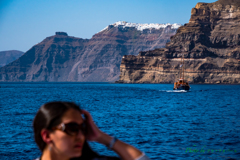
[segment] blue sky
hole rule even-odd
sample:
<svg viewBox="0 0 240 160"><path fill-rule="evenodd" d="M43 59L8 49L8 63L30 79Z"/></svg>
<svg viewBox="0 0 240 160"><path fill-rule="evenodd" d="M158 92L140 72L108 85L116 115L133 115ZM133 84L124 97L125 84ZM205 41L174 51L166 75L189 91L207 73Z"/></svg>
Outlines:
<svg viewBox="0 0 240 160"><path fill-rule="evenodd" d="M34 45L40 42L46 37L54 35L56 31L63 31L69 33L67 35L82 38L90 38L95 34L110 24L120 21L125 21L135 23L179 23L183 24L188 23L191 14L191 10L200 0L117 0L119 1L113 0L0 0L0 51L11 50L18 50L26 52L29 49ZM217 0L202 0L201 2L213 3Z"/></svg>

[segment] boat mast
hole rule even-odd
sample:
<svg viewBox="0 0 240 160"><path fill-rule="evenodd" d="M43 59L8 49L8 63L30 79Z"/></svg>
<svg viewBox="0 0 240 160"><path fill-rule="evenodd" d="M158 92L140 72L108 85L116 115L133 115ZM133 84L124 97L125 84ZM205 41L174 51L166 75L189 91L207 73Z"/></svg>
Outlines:
<svg viewBox="0 0 240 160"><path fill-rule="evenodd" d="M184 81L184 52L182 56L183 61L182 64L183 62L182 66L183 64L182 68L183 66L182 71L183 76L182 74L183 78L183 83Z"/></svg>
<svg viewBox="0 0 240 160"><path fill-rule="evenodd" d="M184 82L184 70L185 66L184 59L184 54L186 49L184 50L183 48L181 51L181 56L182 54L180 63L179 76L179 81L181 78Z"/></svg>
<svg viewBox="0 0 240 160"><path fill-rule="evenodd" d="M179 79L184 79L184 58L183 60L184 56L183 58L184 54L182 51L182 54L180 66L181 70L180 68L180 72L179 77L180 75Z"/></svg>

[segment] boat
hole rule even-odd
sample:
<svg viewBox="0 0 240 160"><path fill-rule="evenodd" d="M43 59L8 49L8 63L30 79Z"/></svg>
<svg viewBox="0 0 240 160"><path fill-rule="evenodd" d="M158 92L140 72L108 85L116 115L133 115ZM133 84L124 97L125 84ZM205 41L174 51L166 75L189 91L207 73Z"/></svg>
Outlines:
<svg viewBox="0 0 240 160"><path fill-rule="evenodd" d="M190 86L188 82L184 79L184 54L182 54L182 56L180 66L179 78L177 82L174 83L174 86L173 90L190 90Z"/></svg>
<svg viewBox="0 0 240 160"><path fill-rule="evenodd" d="M174 87L173 90L190 90L190 87L188 82L182 79L179 79L179 81L174 83Z"/></svg>

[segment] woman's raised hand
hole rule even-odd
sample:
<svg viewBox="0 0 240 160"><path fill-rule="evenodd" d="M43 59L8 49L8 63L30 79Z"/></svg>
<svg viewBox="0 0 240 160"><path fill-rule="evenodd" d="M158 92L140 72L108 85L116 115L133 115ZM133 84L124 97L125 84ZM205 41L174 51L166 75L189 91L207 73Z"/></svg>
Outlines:
<svg viewBox="0 0 240 160"><path fill-rule="evenodd" d="M100 140L103 134L103 132L98 128L94 122L92 117L90 113L89 112L85 110L81 110L81 112L84 116L86 125L86 133L85 135L87 140L92 141L99 141L99 138Z"/></svg>
<svg viewBox="0 0 240 160"><path fill-rule="evenodd" d="M87 110L81 110L82 114L84 114L85 120L85 122L87 126L87 131L85 135L87 140L91 141L95 141L105 145L108 146L112 140L113 137L111 137L99 129L94 122L92 117L89 112L85 111ZM145 157L143 153L141 151L134 147L119 140L117 140L111 147L111 149L117 153L123 160L135 160L141 157L145 160L150 160L149 158Z"/></svg>

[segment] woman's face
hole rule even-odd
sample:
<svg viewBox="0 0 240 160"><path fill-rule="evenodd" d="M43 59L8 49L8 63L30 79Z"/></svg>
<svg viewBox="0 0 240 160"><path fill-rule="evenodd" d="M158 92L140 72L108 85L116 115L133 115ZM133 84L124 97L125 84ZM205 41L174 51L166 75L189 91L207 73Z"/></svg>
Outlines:
<svg viewBox="0 0 240 160"><path fill-rule="evenodd" d="M85 137L81 131L76 135L73 136L66 133L60 130L56 130L50 134L50 138L52 139L53 145L52 149L56 152L55 153L60 155L63 157L69 158L78 157L82 155L82 151L84 140L85 142ZM72 109L70 109L63 115L62 119L62 123L66 124L72 122L74 122L80 125L81 124L84 122L80 112L76 110Z"/></svg>

